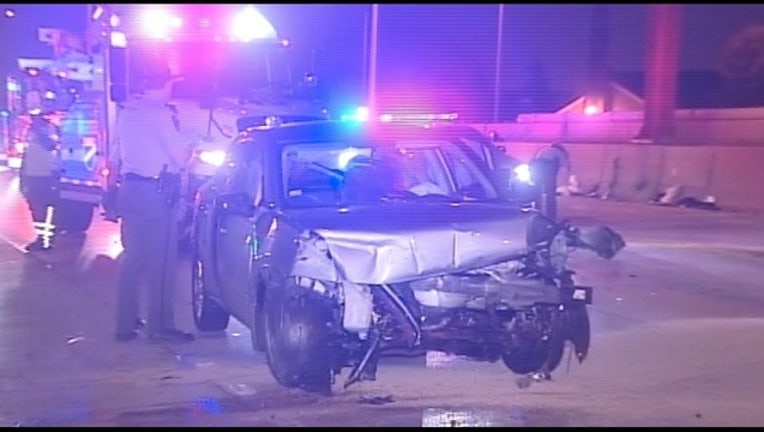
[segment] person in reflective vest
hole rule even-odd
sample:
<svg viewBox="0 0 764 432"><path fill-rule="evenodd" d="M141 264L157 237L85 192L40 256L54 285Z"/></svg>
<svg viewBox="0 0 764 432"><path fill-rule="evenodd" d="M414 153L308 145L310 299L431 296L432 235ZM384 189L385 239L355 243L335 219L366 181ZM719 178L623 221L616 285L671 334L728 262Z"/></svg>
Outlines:
<svg viewBox="0 0 764 432"><path fill-rule="evenodd" d="M44 251L52 248L55 229L55 211L59 196L60 166L60 160L58 156L58 146L55 138L53 125L40 114L34 114L32 119L28 136L28 145L23 157L19 175L21 191L27 202L32 217L36 238L24 248L28 251Z"/></svg>

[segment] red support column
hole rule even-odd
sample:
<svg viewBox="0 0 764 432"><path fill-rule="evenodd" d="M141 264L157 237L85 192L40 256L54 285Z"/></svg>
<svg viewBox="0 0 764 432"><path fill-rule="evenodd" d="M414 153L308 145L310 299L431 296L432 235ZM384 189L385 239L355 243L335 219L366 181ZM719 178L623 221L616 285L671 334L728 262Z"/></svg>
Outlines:
<svg viewBox="0 0 764 432"><path fill-rule="evenodd" d="M648 39L645 90L645 105L643 127L637 139L653 142L671 142L674 137L674 113L676 105L676 96L681 18L681 5L675 4L653 4L648 6Z"/></svg>

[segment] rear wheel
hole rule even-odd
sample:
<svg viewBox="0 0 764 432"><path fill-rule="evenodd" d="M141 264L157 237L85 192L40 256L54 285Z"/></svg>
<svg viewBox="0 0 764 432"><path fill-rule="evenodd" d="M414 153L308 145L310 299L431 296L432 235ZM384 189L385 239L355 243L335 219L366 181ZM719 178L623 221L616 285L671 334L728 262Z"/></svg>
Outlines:
<svg viewBox="0 0 764 432"><path fill-rule="evenodd" d="M287 387L299 387L308 391L329 394L331 390L332 368L332 350L330 346L329 323L332 311L318 299L307 293L301 293L299 288L283 289L268 290L264 306L264 332L265 352L269 368L276 381Z"/></svg>
<svg viewBox="0 0 764 432"><path fill-rule="evenodd" d="M196 327L202 331L222 331L229 325L230 314L209 297L207 293L207 288L209 277L207 273L202 259L198 255L194 257L192 267L192 308Z"/></svg>

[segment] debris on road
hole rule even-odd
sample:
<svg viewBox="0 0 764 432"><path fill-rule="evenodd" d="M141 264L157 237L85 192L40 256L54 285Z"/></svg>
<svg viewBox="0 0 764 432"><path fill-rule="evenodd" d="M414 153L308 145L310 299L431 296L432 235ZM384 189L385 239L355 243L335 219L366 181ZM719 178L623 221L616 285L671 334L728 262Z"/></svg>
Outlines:
<svg viewBox="0 0 764 432"><path fill-rule="evenodd" d="M367 404L372 405L381 405L395 402L391 395L384 395L382 396L362 396L359 401L359 403Z"/></svg>

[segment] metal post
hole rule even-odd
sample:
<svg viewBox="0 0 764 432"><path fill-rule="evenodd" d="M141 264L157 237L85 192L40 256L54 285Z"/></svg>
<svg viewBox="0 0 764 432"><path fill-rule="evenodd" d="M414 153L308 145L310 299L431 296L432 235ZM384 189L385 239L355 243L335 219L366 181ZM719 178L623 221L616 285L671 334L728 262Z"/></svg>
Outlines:
<svg viewBox="0 0 764 432"><path fill-rule="evenodd" d="M501 57L503 41L503 26L504 4L499 4L498 7L497 41L496 46L495 84L494 91L493 118L493 122L497 124L499 114L500 86L502 55Z"/></svg>
<svg viewBox="0 0 764 432"><path fill-rule="evenodd" d="M369 92L368 85L368 77L369 55L369 16L368 12L364 14L364 29L363 44L362 67L362 87L365 92Z"/></svg>
<svg viewBox="0 0 764 432"><path fill-rule="evenodd" d="M372 4L370 48L369 73L369 80L368 87L369 91L368 98L368 104L369 114L371 118L375 118L377 114L376 85L377 54L378 30L378 4Z"/></svg>

